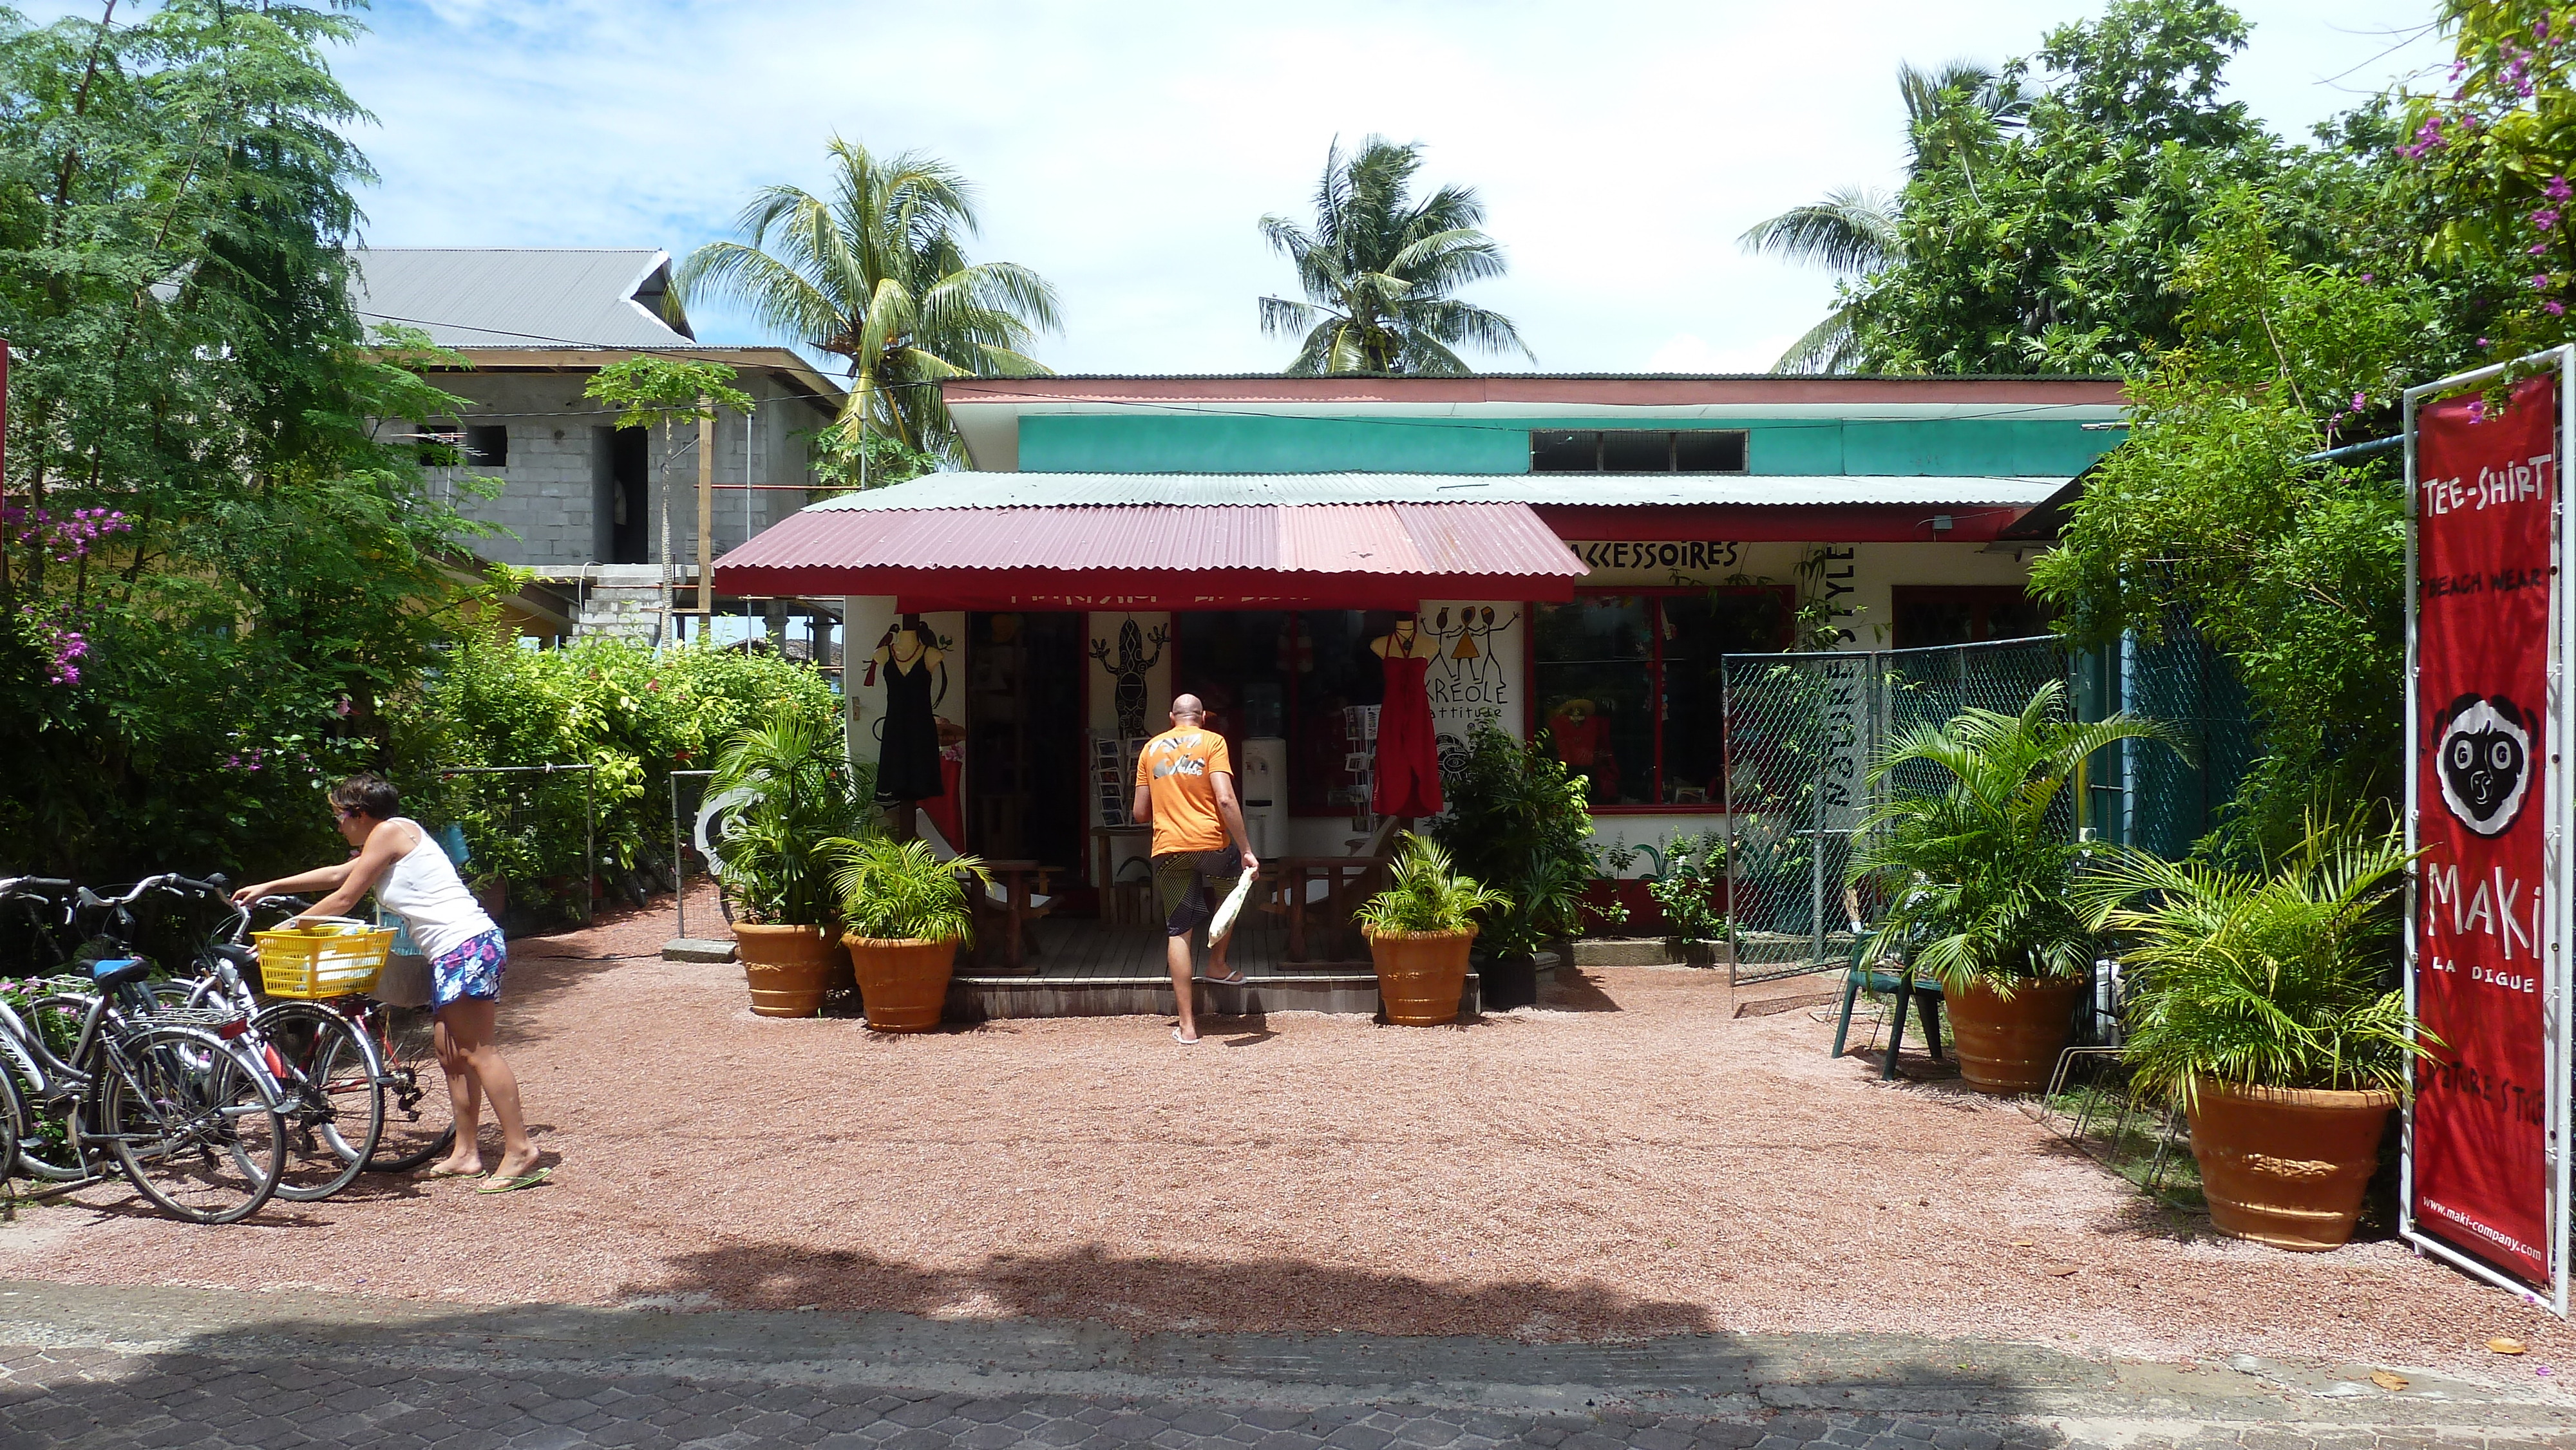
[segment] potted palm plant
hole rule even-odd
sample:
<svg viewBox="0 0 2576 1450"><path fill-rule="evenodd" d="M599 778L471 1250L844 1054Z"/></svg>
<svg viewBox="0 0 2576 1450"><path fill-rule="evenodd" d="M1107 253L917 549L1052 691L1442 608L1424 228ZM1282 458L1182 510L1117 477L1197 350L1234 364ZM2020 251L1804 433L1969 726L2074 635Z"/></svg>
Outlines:
<svg viewBox="0 0 2576 1450"><path fill-rule="evenodd" d="M2250 870L2232 870L2206 861L2168 862L2134 849L2116 848L2076 892L2091 922L2115 934L2129 981L2125 1056L2138 1089L2166 1096L2185 1110L2213 1224L2222 1232L2297 1251L2329 1250L2349 1240L2378 1161L2386 1120L2407 1089L2407 1064L2437 1046L2387 981L2396 951L2396 909L2410 856L2393 833L2310 818L2303 840Z"/></svg>
<svg viewBox="0 0 2576 1450"><path fill-rule="evenodd" d="M743 801L714 845L715 870L736 914L734 932L756 1015L807 1018L818 1013L839 957L830 933L839 915L825 844L854 831L864 815L847 760L837 740L813 722L783 712L732 739L719 756L709 792L737 792Z"/></svg>
<svg viewBox="0 0 2576 1450"><path fill-rule="evenodd" d="M1893 740L1867 776L1879 799L1864 819L1850 864L1851 883L1871 883L1888 904L1863 959L1910 955L1913 971L1940 981L1963 1077L1979 1091L2010 1095L2040 1090L2066 1043L2075 1006L2084 993L2096 939L2067 895L2083 850L2059 804L2065 787L2085 757L2125 739L2168 739L2160 726L2122 714L2089 724L2066 719L2061 682L2043 683L2017 715L1971 708L1941 725L1919 727Z"/></svg>
<svg viewBox="0 0 2576 1450"><path fill-rule="evenodd" d="M1478 932L1475 915L1487 910L1510 910L1507 896L1456 872L1448 853L1430 840L1409 832L1402 837L1392 864L1390 888L1366 901L1355 915L1369 943L1387 1019L1397 1025L1435 1025L1454 1021L1459 1013L1470 953Z"/></svg>
<svg viewBox="0 0 2576 1450"><path fill-rule="evenodd" d="M972 909L964 884L969 875L988 887L992 880L978 857L961 856L943 861L919 840L897 842L882 837L833 841L841 915L849 928L841 941L851 960L867 1025L882 1032L916 1032L934 1029L940 1021L957 947L972 937Z"/></svg>

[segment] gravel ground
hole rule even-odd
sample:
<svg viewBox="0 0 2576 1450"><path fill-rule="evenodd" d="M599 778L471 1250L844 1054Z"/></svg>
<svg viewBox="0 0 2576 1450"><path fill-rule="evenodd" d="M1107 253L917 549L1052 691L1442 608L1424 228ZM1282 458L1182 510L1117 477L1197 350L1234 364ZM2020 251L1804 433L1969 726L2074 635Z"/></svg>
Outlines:
<svg viewBox="0 0 2576 1450"><path fill-rule="evenodd" d="M109 1186L0 1224L0 1277L364 1292L462 1302L908 1311L938 1317L1077 1317L1131 1328L1615 1338L1697 1331L1888 1331L2041 1341L2103 1355L2340 1357L2516 1377L2576 1362L2576 1332L2385 1241L2304 1257L2209 1237L2205 1225L2158 1210L2022 1115L1951 1084L1879 1083L1867 1058L1829 1059L1815 1008L1740 1017L1721 979L1676 969L1588 968L1541 1007L1428 1030L1308 1013L1216 1022L1203 1046L1180 1048L1154 1018L1011 1021L914 1037L876 1037L854 1022L753 1019L737 968L634 958L669 934L667 912L516 946L501 1023L541 1145L561 1163L545 1189L478 1198L465 1183L369 1180L323 1205L273 1204L252 1222L215 1231L169 1223ZM2508 1363L2481 1348L2500 1332L2528 1340L2532 1354Z"/></svg>

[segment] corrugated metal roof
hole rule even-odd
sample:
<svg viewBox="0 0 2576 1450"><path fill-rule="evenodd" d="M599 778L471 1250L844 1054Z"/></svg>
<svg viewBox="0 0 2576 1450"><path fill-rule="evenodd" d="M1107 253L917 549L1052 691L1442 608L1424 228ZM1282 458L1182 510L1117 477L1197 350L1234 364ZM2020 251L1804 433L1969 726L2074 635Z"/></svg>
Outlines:
<svg viewBox="0 0 2576 1450"><path fill-rule="evenodd" d="M2026 382L2067 383L2114 383L2126 381L2121 376L2106 374L1898 374L1856 373L1806 374L1770 372L1752 373L1676 372L1536 372L1488 371L1447 377L1409 374L1338 373L1325 375L1276 373L1177 374L1102 374L1058 373L1046 375L1048 381L1093 382L1297 381L1302 382L1360 379L1372 381L1454 382L1461 378L1530 381L1792 381L1873 383Z"/></svg>
<svg viewBox="0 0 2576 1450"><path fill-rule="evenodd" d="M719 561L719 569L1090 570L1198 571L1233 570L1339 575L1486 574L1521 577L1581 577L1586 568L1528 507L1510 504L1364 503L1181 509L1152 505L868 511L809 509L754 537Z"/></svg>
<svg viewBox="0 0 2576 1450"><path fill-rule="evenodd" d="M441 346L531 349L565 347L661 349L692 347L692 339L657 315L659 288L670 258L656 249L367 248L354 250L354 305L365 320L419 327Z"/></svg>
<svg viewBox="0 0 2576 1450"><path fill-rule="evenodd" d="M1247 474L943 473L813 504L807 512L1097 508L1149 505L1197 507L1471 503L1602 507L2035 505L2066 482L2060 477L1786 475L1440 474Z"/></svg>

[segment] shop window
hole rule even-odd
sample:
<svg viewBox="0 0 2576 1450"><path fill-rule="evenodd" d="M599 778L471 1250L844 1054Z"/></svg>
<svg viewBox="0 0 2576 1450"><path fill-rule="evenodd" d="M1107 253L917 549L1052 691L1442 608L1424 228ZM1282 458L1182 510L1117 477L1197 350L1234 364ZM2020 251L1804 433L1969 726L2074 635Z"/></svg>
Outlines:
<svg viewBox="0 0 2576 1450"><path fill-rule="evenodd" d="M1891 592L1891 647L1903 649L1940 646L2036 636L2047 633L2053 613L2043 601L2031 598L2020 586L1895 586Z"/></svg>
<svg viewBox="0 0 2576 1450"><path fill-rule="evenodd" d="M1532 473L1742 473L1747 469L1747 434L1740 430L1535 430L1530 435Z"/></svg>
<svg viewBox="0 0 2576 1450"><path fill-rule="evenodd" d="M1349 814L1356 777L1347 770L1345 709L1382 703L1383 664L1367 650L1369 641L1387 632L1399 615L1393 612L1331 611L1269 612L1184 612L1175 617L1174 689L1200 695L1210 711L1210 722L1237 752L1245 738L1282 735L1287 740L1290 811L1293 815L1322 816Z"/></svg>
<svg viewBox="0 0 2576 1450"><path fill-rule="evenodd" d="M1589 798L1596 807L1693 808L1720 805L1724 746L1723 655L1782 649L1789 641L1793 591L1764 588L1582 595L1569 604L1537 606L1533 634L1533 729L1546 732L1559 759L1590 778Z"/></svg>

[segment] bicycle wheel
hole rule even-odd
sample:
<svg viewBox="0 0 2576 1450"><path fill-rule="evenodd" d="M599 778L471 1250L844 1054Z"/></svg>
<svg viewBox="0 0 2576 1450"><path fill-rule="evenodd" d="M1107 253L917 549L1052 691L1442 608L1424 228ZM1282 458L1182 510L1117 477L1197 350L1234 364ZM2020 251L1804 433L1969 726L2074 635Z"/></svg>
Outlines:
<svg viewBox="0 0 2576 1450"><path fill-rule="evenodd" d="M138 1191L168 1214L200 1224L232 1223L256 1211L274 1193L285 1168L287 1128L283 1106L276 1091L245 1067L208 1033L165 1026L137 1032L121 1042L120 1064L101 1052L93 1099L92 1135L107 1137L115 1161ZM209 1063L201 1073L187 1065L192 1055Z"/></svg>
<svg viewBox="0 0 2576 1450"><path fill-rule="evenodd" d="M12 1184L18 1172L19 1141L18 1126L25 1114L25 1106L18 1095L15 1072L0 1072L0 1208L14 1203L15 1193Z"/></svg>
<svg viewBox="0 0 2576 1450"><path fill-rule="evenodd" d="M288 1158L277 1196L297 1202L327 1198L354 1180L378 1145L386 1120L386 1107L374 1056L358 1028L343 1014L316 1003L290 1000L267 1007L253 1021L254 1036L273 1054L268 1061L286 1107Z"/></svg>
<svg viewBox="0 0 2576 1450"><path fill-rule="evenodd" d="M383 1128L378 1145L365 1161L368 1171L408 1173L446 1152L454 1142L455 1126L446 1074L434 1051L434 1024L428 1008L378 1007L377 1011L383 1034L379 1044L385 1083Z"/></svg>
<svg viewBox="0 0 2576 1450"><path fill-rule="evenodd" d="M75 1099L67 1094L46 1095L39 1092L21 1064L7 1054L0 1054L0 1070L12 1079L21 1103L17 1163L29 1177L52 1182L70 1182L91 1176L91 1170L75 1144L72 1133ZM53 994L31 1000L24 1017L27 1026L57 1058L70 1053L77 1040L78 1030L88 1008L88 1000L75 995Z"/></svg>

